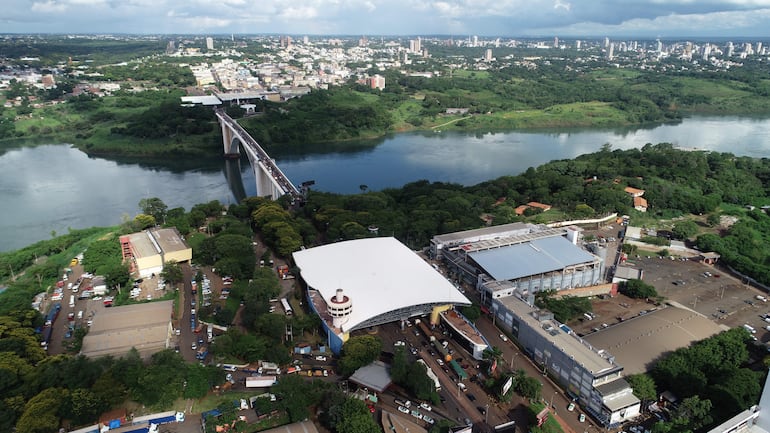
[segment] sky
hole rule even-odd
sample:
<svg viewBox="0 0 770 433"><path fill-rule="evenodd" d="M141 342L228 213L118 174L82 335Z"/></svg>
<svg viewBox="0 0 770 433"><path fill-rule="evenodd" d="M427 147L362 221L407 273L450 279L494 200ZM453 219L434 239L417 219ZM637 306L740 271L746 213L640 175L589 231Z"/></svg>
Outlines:
<svg viewBox="0 0 770 433"><path fill-rule="evenodd" d="M540 37L661 37L767 37L770 32L770 0L2 0L0 10L0 33L68 33L197 34L206 35L229 34L353 35L420 35Z"/></svg>

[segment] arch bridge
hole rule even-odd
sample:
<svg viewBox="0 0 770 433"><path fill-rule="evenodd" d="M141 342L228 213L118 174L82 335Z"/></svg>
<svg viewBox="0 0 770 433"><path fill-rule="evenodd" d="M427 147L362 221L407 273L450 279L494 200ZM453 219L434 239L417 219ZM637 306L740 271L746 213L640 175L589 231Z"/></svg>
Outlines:
<svg viewBox="0 0 770 433"><path fill-rule="evenodd" d="M240 157L240 150L243 149L249 160L255 175L257 196L268 196L275 200L287 194L292 196L292 204L301 203L304 199L304 195L286 176L253 137L225 112L223 108L219 107L214 110L222 130L224 153L226 157Z"/></svg>

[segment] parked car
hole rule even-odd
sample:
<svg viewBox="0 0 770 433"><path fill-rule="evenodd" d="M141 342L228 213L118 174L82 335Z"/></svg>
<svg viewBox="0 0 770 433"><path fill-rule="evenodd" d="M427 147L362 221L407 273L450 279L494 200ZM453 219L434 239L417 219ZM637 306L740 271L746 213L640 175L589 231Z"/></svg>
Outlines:
<svg viewBox="0 0 770 433"><path fill-rule="evenodd" d="M578 419L580 423L585 422L585 414L581 413Z"/></svg>
<svg viewBox="0 0 770 433"><path fill-rule="evenodd" d="M405 413L409 413L409 409L407 409L407 408L403 406L399 406L398 409L400 412Z"/></svg>
<svg viewBox="0 0 770 433"><path fill-rule="evenodd" d="M575 406L574 402L570 402L567 408L568 411L574 411L575 407Z"/></svg>

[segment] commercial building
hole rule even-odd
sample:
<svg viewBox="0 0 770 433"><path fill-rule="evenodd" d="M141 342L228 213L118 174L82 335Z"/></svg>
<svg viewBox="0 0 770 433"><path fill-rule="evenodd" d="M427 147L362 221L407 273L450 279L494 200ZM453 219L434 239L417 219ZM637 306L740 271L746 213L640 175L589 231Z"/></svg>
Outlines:
<svg viewBox="0 0 770 433"><path fill-rule="evenodd" d="M555 290L562 293L583 292L594 295L612 290L612 284L604 284L605 267L603 258L580 247L581 229L575 227L555 228L523 223L511 224L436 236L432 239L429 254L444 263L450 275L471 285L480 291L483 305L494 316L498 326L510 332L524 352L571 395L577 399L583 408L606 426L613 426L636 417L640 414L641 403L622 376L623 368L608 351L596 348L565 325L555 320L552 313L534 308L534 294L544 290Z"/></svg>
<svg viewBox="0 0 770 433"><path fill-rule="evenodd" d="M152 229L120 237L123 260L128 263L130 271L138 273L140 278L147 278L161 272L166 262L173 261L180 263L189 262L192 258L192 249L186 243L176 228L164 228L160 229Z"/></svg>
<svg viewBox="0 0 770 433"><path fill-rule="evenodd" d="M615 357L607 351L596 348L584 339L576 335L570 328L554 319L553 314L530 305L517 295L490 299L490 311L496 318L497 325L510 332L524 352L543 368L544 373L548 374L565 389L568 394L578 399L581 406L605 426L613 426L632 419L639 415L641 404L626 381L622 379L623 367L617 363Z"/></svg>
<svg viewBox="0 0 770 433"><path fill-rule="evenodd" d="M173 332L171 320L173 309L173 301L161 301L156 302L108 308L101 310L91 318L92 323L88 333L83 340L81 354L90 358L95 358L110 355L118 357L125 355L134 347L138 350L141 357L146 359L155 353L171 347Z"/></svg>
<svg viewBox="0 0 770 433"><path fill-rule="evenodd" d="M596 247L599 257L577 246L581 238L581 229L576 227L550 228L546 226L523 223L508 224L436 236L431 240L430 255L445 263L448 270L461 280L481 290L483 298L510 296L515 290L524 295L544 290L563 290L597 285L602 282L605 272L604 261L601 256L604 248Z"/></svg>
<svg viewBox="0 0 770 433"><path fill-rule="evenodd" d="M442 275L414 252L392 237L378 237L340 242L303 250L293 253L294 260L307 287L307 298L310 306L321 319L328 336L328 345L334 353L338 353L352 331L429 314L431 323L438 323L440 312L448 310L457 305L471 305L470 301L463 295Z"/></svg>

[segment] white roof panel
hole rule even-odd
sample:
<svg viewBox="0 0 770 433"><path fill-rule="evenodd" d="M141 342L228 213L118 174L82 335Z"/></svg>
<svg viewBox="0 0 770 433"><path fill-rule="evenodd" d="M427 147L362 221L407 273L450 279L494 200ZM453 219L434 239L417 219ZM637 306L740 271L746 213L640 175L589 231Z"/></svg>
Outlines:
<svg viewBox="0 0 770 433"><path fill-rule="evenodd" d="M378 237L340 242L294 252L293 256L304 280L310 287L318 291L327 303L336 294L336 290L341 288L352 301L352 312L344 328L350 330L367 320L388 312L417 305L430 304L453 304L470 305L470 301L462 294L442 275L416 254L393 237Z"/></svg>

